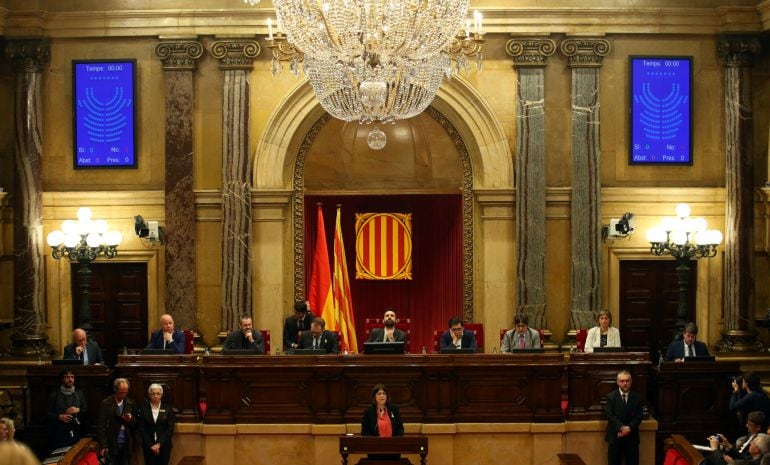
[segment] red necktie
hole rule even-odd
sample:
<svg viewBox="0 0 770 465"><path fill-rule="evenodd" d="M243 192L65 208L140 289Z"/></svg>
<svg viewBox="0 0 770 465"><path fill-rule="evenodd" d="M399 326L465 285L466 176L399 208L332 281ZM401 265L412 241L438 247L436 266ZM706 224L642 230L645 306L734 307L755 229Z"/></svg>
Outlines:
<svg viewBox="0 0 770 465"><path fill-rule="evenodd" d="M519 338L519 344L521 349L524 349L525 347L525 340L523 335L520 335Z"/></svg>

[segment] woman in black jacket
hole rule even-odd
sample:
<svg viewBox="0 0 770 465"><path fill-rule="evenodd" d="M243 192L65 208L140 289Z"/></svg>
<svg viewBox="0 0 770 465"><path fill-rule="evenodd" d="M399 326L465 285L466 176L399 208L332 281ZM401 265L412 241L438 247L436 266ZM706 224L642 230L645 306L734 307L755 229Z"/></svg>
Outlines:
<svg viewBox="0 0 770 465"><path fill-rule="evenodd" d="M162 402L163 388L158 384L151 384L148 390L149 401L144 402L139 410L138 421L138 426L141 436L145 465L167 465L169 462L172 444L172 436L175 422L175 418L172 406L166 402Z"/></svg>
<svg viewBox="0 0 770 465"><path fill-rule="evenodd" d="M372 404L364 413L361 423L362 436L378 436L382 437L403 436L404 432L403 423L400 416L398 407L391 404L387 388L384 384L377 384L372 388L371 398Z"/></svg>

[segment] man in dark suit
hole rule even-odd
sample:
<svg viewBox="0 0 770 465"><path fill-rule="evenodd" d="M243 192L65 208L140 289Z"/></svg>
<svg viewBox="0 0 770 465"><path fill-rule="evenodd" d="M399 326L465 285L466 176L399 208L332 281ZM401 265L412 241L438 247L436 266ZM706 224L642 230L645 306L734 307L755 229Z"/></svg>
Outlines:
<svg viewBox="0 0 770 465"><path fill-rule="evenodd" d="M391 307L385 309L385 312L383 318L384 326L381 328L373 328L367 341L368 342L406 342L407 337L406 333L396 328L396 315L395 310Z"/></svg>
<svg viewBox="0 0 770 465"><path fill-rule="evenodd" d="M261 332L253 329L253 322L251 316L245 315L240 318L239 329L233 331L228 335L223 347L224 352L231 349L242 350L251 350L256 354L264 354L264 344Z"/></svg>
<svg viewBox="0 0 770 465"><path fill-rule="evenodd" d="M705 344L696 340L698 329L694 322L689 322L684 327L682 340L674 340L668 347L664 360L667 361L674 361L679 362L684 361L684 357L699 356L706 356L710 355L708 350Z"/></svg>
<svg viewBox="0 0 770 465"><path fill-rule="evenodd" d="M621 465L625 459L625 465L639 465L639 428L643 414L641 398L639 393L631 390L632 378L630 372L623 370L618 373L616 379L618 389L611 392L606 396L605 412L607 419L607 430L605 439L608 444L608 465Z"/></svg>
<svg viewBox="0 0 770 465"><path fill-rule="evenodd" d="M312 320L309 331L304 332L300 344L300 348L305 349L323 349L328 353L339 354L339 345L335 332L325 330L325 321L321 318L317 317Z"/></svg>
<svg viewBox="0 0 770 465"><path fill-rule="evenodd" d="M73 331L72 336L73 342L65 347L63 351L63 359L82 360L84 365L88 365L105 364L100 347L95 341L88 341L86 332L82 329L78 328Z"/></svg>
<svg viewBox="0 0 770 465"><path fill-rule="evenodd" d="M284 325L283 338L284 352L298 347L299 343L298 335L305 331L309 330L312 321L314 317L313 313L309 310L308 302L304 301L297 301L294 305L294 314L286 319Z"/></svg>
<svg viewBox="0 0 770 465"><path fill-rule="evenodd" d="M740 380L733 379L732 384L733 392L730 399L729 407L731 412L736 412L739 416L739 422L743 425L743 420L751 412L758 411L764 413L764 418L762 426L762 430L767 430L767 424L763 424L770 418L770 399L761 387L761 381L759 375L755 373L748 373Z"/></svg>
<svg viewBox="0 0 770 465"><path fill-rule="evenodd" d="M475 335L472 331L464 332L464 325L462 319L456 316L449 320L449 329L442 336L440 340L440 349L453 348L451 349L468 348L477 350L477 344Z"/></svg>
<svg viewBox="0 0 770 465"><path fill-rule="evenodd" d="M47 405L46 414L50 426L49 437L49 449L53 450L62 447L73 445L79 441L86 430L85 424L88 418L88 403L84 394L81 390L75 388L75 375L71 370L66 369L59 372L60 382L60 387L50 394Z"/></svg>
<svg viewBox="0 0 770 465"><path fill-rule="evenodd" d="M133 438L136 421L136 407L133 401L127 397L130 386L129 380L123 378L118 378L113 382L115 394L106 398L101 402L97 427L97 438L100 444L102 456L107 455L110 459L110 465L129 465L131 453L133 449Z"/></svg>
<svg viewBox="0 0 770 465"><path fill-rule="evenodd" d="M173 319L170 314L165 314L160 317L160 329L152 333L146 349L172 349L176 353L183 354L185 350L185 336L183 332L175 328Z"/></svg>

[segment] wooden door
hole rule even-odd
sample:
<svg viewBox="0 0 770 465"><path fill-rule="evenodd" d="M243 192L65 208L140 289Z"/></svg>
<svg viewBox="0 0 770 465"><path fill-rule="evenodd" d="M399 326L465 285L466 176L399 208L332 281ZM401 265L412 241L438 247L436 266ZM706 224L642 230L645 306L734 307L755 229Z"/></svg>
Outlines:
<svg viewBox="0 0 770 465"><path fill-rule="evenodd" d="M117 361L117 355L125 348L134 349L146 347L147 341L147 267L145 263L98 263L91 263L92 281L90 292L90 304L93 328L92 335L102 348L107 365L114 366ZM76 328L80 325L78 311L80 304L80 290L78 286L77 273L80 265L72 264L73 322Z"/></svg>
<svg viewBox="0 0 770 465"><path fill-rule="evenodd" d="M630 351L649 351L653 362L657 364L659 351L665 351L675 331L676 315L679 299L679 289L676 271L676 260L623 260L620 264L620 296L618 322L623 346ZM688 280L687 295L688 321L695 321L696 262L692 260Z"/></svg>

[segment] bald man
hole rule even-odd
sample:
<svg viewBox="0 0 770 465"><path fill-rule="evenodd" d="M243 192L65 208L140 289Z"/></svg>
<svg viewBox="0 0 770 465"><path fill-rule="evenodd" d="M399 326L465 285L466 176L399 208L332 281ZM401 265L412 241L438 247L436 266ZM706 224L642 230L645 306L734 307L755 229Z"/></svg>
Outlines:
<svg viewBox="0 0 770 465"><path fill-rule="evenodd" d="M72 343L66 346L63 351L63 359L82 360L84 365L103 365L104 361L101 350L98 344L92 340L88 340L86 332L82 329L78 328L72 332Z"/></svg>
<svg viewBox="0 0 770 465"><path fill-rule="evenodd" d="M173 319L170 314L165 314L160 317L160 329L152 333L149 343L145 349L172 349L176 353L183 354L185 349L185 336L182 331L175 329Z"/></svg>

